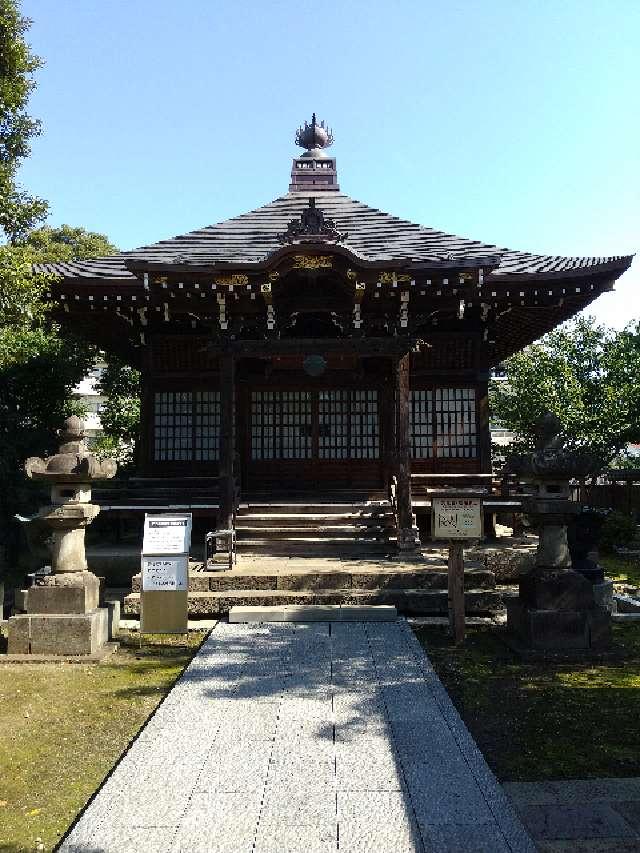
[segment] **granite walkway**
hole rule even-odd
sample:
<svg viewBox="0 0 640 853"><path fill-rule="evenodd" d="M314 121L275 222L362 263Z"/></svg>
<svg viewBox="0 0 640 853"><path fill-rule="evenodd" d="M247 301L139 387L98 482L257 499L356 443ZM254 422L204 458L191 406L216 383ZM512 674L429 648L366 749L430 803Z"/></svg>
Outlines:
<svg viewBox="0 0 640 853"><path fill-rule="evenodd" d="M640 851L640 777L626 778L571 780L536 782L504 783L504 788L542 853L628 853Z"/></svg>
<svg viewBox="0 0 640 853"><path fill-rule="evenodd" d="M64 853L109 853L183 851L191 853L327 853L331 851L394 853L449 851L501 853L536 849L461 720L406 621L386 623L337 623L250 625L218 624L175 686L59 848Z"/></svg>

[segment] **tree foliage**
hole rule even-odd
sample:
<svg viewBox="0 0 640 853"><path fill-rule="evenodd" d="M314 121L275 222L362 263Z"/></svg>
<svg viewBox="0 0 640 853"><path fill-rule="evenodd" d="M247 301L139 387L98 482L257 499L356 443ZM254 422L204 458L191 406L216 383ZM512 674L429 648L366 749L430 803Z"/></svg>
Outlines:
<svg viewBox="0 0 640 853"><path fill-rule="evenodd" d="M47 203L41 199L31 195L18 185L16 178L17 172L22 160L30 154L30 140L41 133L40 122L27 114L26 108L29 97L35 85L34 72L43 65L41 59L32 53L25 39L25 35L31 22L21 14L15 0L0 0L0 227L9 243L15 243L24 238L29 231L46 217L48 208Z"/></svg>
<svg viewBox="0 0 640 853"><path fill-rule="evenodd" d="M505 361L506 381L492 381L490 392L492 414L498 423L516 432L519 450L532 448L534 439L533 427L536 421L545 411L552 411L563 425L563 433L569 443L594 447L605 459L610 459L628 444L640 441L640 321L636 321L619 333L597 324L593 318L582 318L553 331Z"/></svg>
<svg viewBox="0 0 640 853"><path fill-rule="evenodd" d="M73 227L66 224L56 228L45 225L32 230L24 237L24 245L32 250L41 262L58 262L107 256L117 252L117 248L109 241L107 237L99 233L88 231L80 227Z"/></svg>
<svg viewBox="0 0 640 853"><path fill-rule="evenodd" d="M33 274L33 264L69 260L75 256L88 257L93 252L108 254L116 250L104 236L63 225L59 228L44 227L31 232L17 245L0 245L0 485L0 536L11 552L17 532L11 518L15 512L27 510L34 500L34 492L21 473L22 462L29 456L55 451L57 444L57 433L65 417L78 411L71 392L94 362L97 354L95 347L53 322L45 296L53 277L44 273Z"/></svg>
<svg viewBox="0 0 640 853"><path fill-rule="evenodd" d="M44 443L44 447L50 447L52 437L71 408L71 391L83 376L96 357L96 349L67 330L62 331L50 316L50 308L44 297L54 277L45 273L33 273L33 264L88 257L94 252L110 254L116 251L105 236L64 225L59 228L44 227L31 232L19 246L0 245L0 417L0 432L5 443L16 447L38 442L43 450L43 436L48 435L50 440Z"/></svg>
<svg viewBox="0 0 640 853"><path fill-rule="evenodd" d="M115 455L122 466L132 462L140 424L140 372L115 357L110 356L109 360L98 385L98 389L106 398L100 412L100 418L103 429L103 436L99 437L94 450L100 455Z"/></svg>
<svg viewBox="0 0 640 853"><path fill-rule="evenodd" d="M15 542L16 527L11 520L16 510L27 510L32 491L21 472L21 463L28 456L54 450L57 444L56 433L65 417L77 409L70 393L95 359L95 348L53 322L45 296L52 283L52 276L41 272L34 274L32 265L114 253L115 249L103 235L64 225L59 228L40 226L48 211L46 202L28 193L17 184L16 177L20 163L30 154L30 141L40 133L40 123L26 112L28 100L35 85L34 73L42 64L24 39L31 22L20 13L16 0L0 0L0 229L5 241L0 243L0 575Z"/></svg>

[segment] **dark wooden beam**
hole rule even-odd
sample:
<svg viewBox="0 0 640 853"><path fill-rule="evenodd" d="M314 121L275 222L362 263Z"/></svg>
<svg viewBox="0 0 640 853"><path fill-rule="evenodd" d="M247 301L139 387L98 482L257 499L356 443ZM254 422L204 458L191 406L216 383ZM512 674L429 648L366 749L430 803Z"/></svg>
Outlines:
<svg viewBox="0 0 640 853"><path fill-rule="evenodd" d="M142 355L142 367L140 381L140 421L138 435L138 441L136 449L136 466L139 471L145 472L151 469L154 461L154 430L155 424L154 401L154 393L152 381L152 352L147 346Z"/></svg>
<svg viewBox="0 0 640 853"><path fill-rule="evenodd" d="M398 547L401 553L415 551L420 542L414 527L411 488L411 465L410 452L411 442L410 419L410 354L406 354L397 360L395 378L396 428L396 458Z"/></svg>
<svg viewBox="0 0 640 853"><path fill-rule="evenodd" d="M279 339L256 341L247 340L221 341L211 344L211 350L226 355L233 355L247 357L269 357L276 355L311 353L341 353L362 356L390 355L401 356L409 353L415 344L414 340L405 336L384 338L353 338L335 339L331 338L311 339Z"/></svg>
<svg viewBox="0 0 640 853"><path fill-rule="evenodd" d="M490 419L488 391L488 383L485 381L479 385L477 392L478 418L478 449L482 473L491 473L492 469L491 448Z"/></svg>
<svg viewBox="0 0 640 853"><path fill-rule="evenodd" d="M220 483L220 495L219 502L220 506L219 527L223 529L232 529L234 522L235 498L235 484L234 467L235 451L235 357L228 354L222 357L220 365L220 390L221 412L220 443L220 463L219 467Z"/></svg>

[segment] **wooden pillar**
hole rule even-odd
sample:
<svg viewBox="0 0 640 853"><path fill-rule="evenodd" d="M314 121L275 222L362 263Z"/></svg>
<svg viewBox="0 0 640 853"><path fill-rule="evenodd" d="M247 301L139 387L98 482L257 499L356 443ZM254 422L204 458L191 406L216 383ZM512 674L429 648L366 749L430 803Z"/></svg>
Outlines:
<svg viewBox="0 0 640 853"><path fill-rule="evenodd" d="M477 423L478 435L478 445L480 468L481 473L492 473L491 440L488 389L488 383L484 381L477 386L477 395L478 417Z"/></svg>
<svg viewBox="0 0 640 853"><path fill-rule="evenodd" d="M223 529L231 529L234 525L235 497L235 476L234 467L235 451L235 360L232 354L224 354L220 360L220 392L221 414L219 475L219 527Z"/></svg>
<svg viewBox="0 0 640 853"><path fill-rule="evenodd" d="M416 550L420 545L416 527L414 528L411 490L410 431L410 352L397 359L395 367L396 439L396 457L397 501L398 547L401 552L411 552Z"/></svg>
<svg viewBox="0 0 640 853"><path fill-rule="evenodd" d="M478 450L481 473L492 473L492 460L488 385L487 381L481 378L476 390L478 415L477 421L478 437ZM486 540L491 541L496 538L496 512L484 511L484 535Z"/></svg>
<svg viewBox="0 0 640 853"><path fill-rule="evenodd" d="M385 486L388 491L395 473L396 463L396 409L393 379L395 375L395 360L393 360L390 368L385 364L385 385L379 394L382 402L381 417L382 451L382 456ZM392 393L387 393L390 387Z"/></svg>
<svg viewBox="0 0 640 853"><path fill-rule="evenodd" d="M155 460L155 416L153 380L153 368L151 356L151 349L148 345L144 350L143 362L141 366L139 387L140 405L140 420L135 451L135 466L138 473L151 471Z"/></svg>
<svg viewBox="0 0 640 853"><path fill-rule="evenodd" d="M463 542L451 540L449 544L448 559L448 610L450 631L457 646L464 642L465 632L464 574L464 563Z"/></svg>

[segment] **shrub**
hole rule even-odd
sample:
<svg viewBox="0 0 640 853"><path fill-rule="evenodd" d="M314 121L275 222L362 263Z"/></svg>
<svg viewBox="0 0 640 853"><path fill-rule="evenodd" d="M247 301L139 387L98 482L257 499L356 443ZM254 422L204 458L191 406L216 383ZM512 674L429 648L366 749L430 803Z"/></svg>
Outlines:
<svg viewBox="0 0 640 853"><path fill-rule="evenodd" d="M637 531L637 525L635 520L630 516L618 511L612 511L607 517L602 527L601 534L600 544L603 550L613 551L618 547L626 547L631 543L635 536Z"/></svg>

